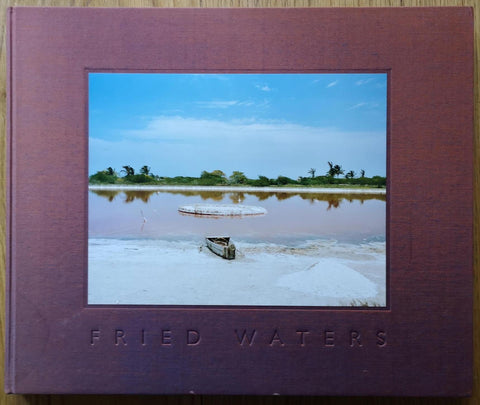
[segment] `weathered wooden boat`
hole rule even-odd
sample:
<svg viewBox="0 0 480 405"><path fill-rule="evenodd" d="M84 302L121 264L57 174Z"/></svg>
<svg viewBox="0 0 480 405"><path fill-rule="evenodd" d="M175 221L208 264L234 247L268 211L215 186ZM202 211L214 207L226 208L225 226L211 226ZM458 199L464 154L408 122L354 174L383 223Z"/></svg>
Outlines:
<svg viewBox="0 0 480 405"><path fill-rule="evenodd" d="M223 258L229 260L235 259L235 253L236 249L234 244L230 242L230 237L207 237L206 240L207 247L214 253Z"/></svg>

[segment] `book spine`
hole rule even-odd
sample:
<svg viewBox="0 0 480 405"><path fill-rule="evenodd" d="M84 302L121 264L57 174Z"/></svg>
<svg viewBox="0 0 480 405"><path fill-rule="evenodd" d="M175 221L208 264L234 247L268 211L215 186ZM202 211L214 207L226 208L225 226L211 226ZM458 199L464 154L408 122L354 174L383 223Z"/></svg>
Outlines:
<svg viewBox="0 0 480 405"><path fill-rule="evenodd" d="M6 393L14 393L14 338L14 319L12 312L14 307L12 302L14 297L14 291L12 287L13 276L12 275L13 268L12 263L13 259L12 254L12 198L13 194L12 185L13 185L12 178L13 124L13 96L12 91L13 85L14 63L13 59L14 49L13 45L14 11L13 7L7 10L6 41L6 54L7 60L6 83L7 96L6 103L6 205L6 224L5 229L6 233L5 238L6 244L5 271L5 343L5 370L4 387Z"/></svg>

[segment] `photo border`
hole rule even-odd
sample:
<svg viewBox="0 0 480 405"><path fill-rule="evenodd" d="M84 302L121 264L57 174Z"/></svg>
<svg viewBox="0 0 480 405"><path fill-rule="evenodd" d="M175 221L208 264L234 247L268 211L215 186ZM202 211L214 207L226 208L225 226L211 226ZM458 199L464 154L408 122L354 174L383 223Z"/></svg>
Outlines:
<svg viewBox="0 0 480 405"><path fill-rule="evenodd" d="M8 185L6 391L18 393L187 394L381 395L468 396L472 387L473 143L473 17L471 8L443 8L175 9L9 8L8 45ZM87 212L88 125L84 90L86 69L145 71L161 67L165 71L201 73L213 69L228 71L355 71L388 70L387 187L388 295L389 309L349 311L335 308L312 310L294 309L116 308L85 308L85 288ZM240 337L243 332L255 340L250 344Z"/></svg>
<svg viewBox="0 0 480 405"><path fill-rule="evenodd" d="M386 126L385 130L386 138L385 142L386 152L386 158L385 162L387 183L386 190L386 200L385 219L386 217L385 237L386 241L385 256L386 263L385 270L385 305L379 306L324 306L272 305L248 305L242 304L228 305L214 304L216 305L201 304L201 305L189 304L88 304L88 265L85 271L84 287L85 285L85 297L84 306L95 308L156 308L173 309L177 308L182 309L192 309L196 308L233 310L250 309L264 310L287 309L318 310L322 309L331 310L373 310L378 311L389 310L389 298L390 294L389 277L389 268L388 215L388 183L389 179L388 174L389 167L388 163L389 159L389 113L390 69L371 71L373 70L357 70L353 71L338 71L298 70L293 73L306 74L368 74L381 73L386 74ZM96 69L86 68L85 73L86 77L85 98L87 101L86 118L86 122L89 123L89 83L88 78L90 73L150 73L167 74L171 73L196 74L200 72L175 70L163 71L155 69L141 70L143 71L119 69L119 70ZM291 71L265 71L267 70L257 71L231 70L227 71L215 70L207 71L203 70L200 74L238 74L242 73L249 74L273 74L292 73ZM86 212L88 213L88 198L89 190L87 187L86 194ZM86 177L89 177L88 167L89 169L88 152L87 157ZM88 248L88 214L87 220L86 243ZM89 138L89 132L87 128L88 140ZM336 189L332 189L333 194Z"/></svg>

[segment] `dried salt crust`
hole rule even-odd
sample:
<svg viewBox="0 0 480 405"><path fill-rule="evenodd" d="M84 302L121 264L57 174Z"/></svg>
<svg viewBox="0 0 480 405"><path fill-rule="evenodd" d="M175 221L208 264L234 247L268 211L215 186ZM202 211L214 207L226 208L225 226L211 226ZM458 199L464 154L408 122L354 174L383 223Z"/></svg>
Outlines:
<svg viewBox="0 0 480 405"><path fill-rule="evenodd" d="M178 207L178 211L182 213L197 215L229 216L236 216L259 215L264 215L268 212L265 208L257 206L251 206L232 204L195 204L193 205L186 205Z"/></svg>
<svg viewBox="0 0 480 405"><path fill-rule="evenodd" d="M376 242L359 245L320 240L313 240L294 246L272 243L246 242L235 239L238 254L235 260L223 260L202 245L202 237L195 240L127 239L89 239L88 304L115 305L215 305L303 306L335 306L386 305L386 269L385 242Z"/></svg>

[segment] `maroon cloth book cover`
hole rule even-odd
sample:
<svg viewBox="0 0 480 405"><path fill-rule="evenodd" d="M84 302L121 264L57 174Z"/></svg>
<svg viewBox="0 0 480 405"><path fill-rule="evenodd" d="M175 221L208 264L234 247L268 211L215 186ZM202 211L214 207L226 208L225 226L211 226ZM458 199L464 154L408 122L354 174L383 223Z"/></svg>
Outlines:
<svg viewBox="0 0 480 405"><path fill-rule="evenodd" d="M202 9L13 8L8 10L7 303L5 390L10 393L345 395L466 396L472 390L473 134L473 17L471 8ZM382 173L344 167L334 154L329 163L316 143L327 127L331 143L348 133L330 125L294 124L293 116L310 110L292 102L280 117L257 118L281 99L280 89L299 95L304 83L318 90L311 97L340 92L344 105L324 100L320 110L360 117L373 128L377 119L383 124ZM205 167L201 175L170 171L176 158L186 166L215 155L222 133L236 139L233 150L242 151L241 138L251 147L239 155L256 169L258 149L267 145L283 158L279 171L256 179L243 167L234 167L231 177L220 172L239 156L231 152L229 160L216 155L222 167ZM97 156L136 156L139 147L155 141L162 133L162 173L148 161L136 175L127 161L96 168ZM177 238L180 233L216 231L221 223L232 227L232 243L226 260L211 246ZM261 185L265 188L179 189L130 187L133 179L164 183L175 177L205 185L213 178L233 187ZM346 207L382 207L381 238L363 234L371 224L350 235L364 214L346 214ZM204 115L186 117L174 102L153 114L146 110L160 99L184 93L173 85L188 79L183 98ZM120 207L135 207L135 234L116 232L128 221L121 210L103 234L106 220ZM310 240L337 231L343 219L308 220L308 215L320 206L328 219L339 213L350 221L341 234L319 242ZM358 184L376 179L378 188L357 196L338 189L338 183ZM233 205L232 218L196 218L198 206L177 208L179 199L193 200L205 203L200 213L221 217ZM303 238L299 243L275 221L276 209L293 206L282 218ZM184 158L195 142L181 130L192 124L209 147L198 144L192 159ZM299 160L296 140L308 140L302 152L304 171L295 176L286 170ZM348 129L359 135L350 148L362 153L368 130ZM216 79L215 93L193 93L202 81ZM241 95L239 82L263 95L262 99ZM314 150L325 160L325 171L308 160ZM245 223L263 237L240 238ZM105 182L114 177L114 186L89 187L89 178ZM118 140L95 135L103 123L105 132L118 131ZM114 107L138 93L130 111ZM223 119L233 107L255 112ZM322 182L337 188L334 194L312 189ZM131 111L144 126L124 123ZM150 204L171 199L171 211ZM168 226L172 238L158 238L158 231ZM234 93L220 93L238 79ZM379 274L373 277L370 267L381 263ZM111 148L134 138L123 150ZM335 284L342 298L327 290ZM138 233L153 232L138 243ZM119 91L129 79L133 84L125 91ZM150 286L162 292L149 297ZM367 152L366 165L377 158ZM319 248L329 252L315 260ZM237 220L237 214L259 214ZM279 162L265 152L272 166ZM146 258L154 263L148 274ZM141 284L134 297L130 290Z"/></svg>

